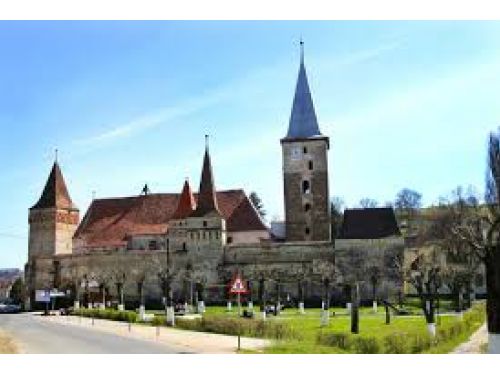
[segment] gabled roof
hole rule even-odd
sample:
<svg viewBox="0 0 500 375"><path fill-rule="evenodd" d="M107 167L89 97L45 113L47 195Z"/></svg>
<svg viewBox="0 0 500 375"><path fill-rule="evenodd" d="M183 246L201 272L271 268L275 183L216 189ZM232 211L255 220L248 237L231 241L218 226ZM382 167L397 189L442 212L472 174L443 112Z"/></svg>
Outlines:
<svg viewBox="0 0 500 375"><path fill-rule="evenodd" d="M171 219L182 219L187 217L192 214L196 207L196 202L190 186L188 180L186 180L183 187L181 194L179 198L177 207Z"/></svg>
<svg viewBox="0 0 500 375"><path fill-rule="evenodd" d="M209 151L207 145L204 156L201 178L200 181L199 196L197 200L197 205L196 209L191 216L196 217L200 217L212 214L220 215L218 206L216 193L213 174Z"/></svg>
<svg viewBox="0 0 500 375"><path fill-rule="evenodd" d="M152 194L120 198L98 199L93 201L74 235L74 239L83 241L81 246L89 248L95 247L118 246L125 246L129 235L150 234L161 234L167 231L169 221L173 216L178 206L181 194L166 194ZM260 230L267 230L255 210L251 205L248 198L243 190L217 191L216 196L221 215L226 219L226 227L229 232Z"/></svg>
<svg viewBox="0 0 500 375"><path fill-rule="evenodd" d="M285 139L298 138L306 138L322 136L318 124L310 91L302 54L299 70L295 93L293 103L289 124L288 132Z"/></svg>
<svg viewBox="0 0 500 375"><path fill-rule="evenodd" d="M340 238L347 239L374 239L401 235L394 213L393 209L389 207L390 208L376 208L354 209L346 209L344 212L344 216Z"/></svg>
<svg viewBox="0 0 500 375"><path fill-rule="evenodd" d="M50 173L40 199L38 201L31 209L56 208L77 209L73 203L69 195L61 170L57 161L55 161Z"/></svg>

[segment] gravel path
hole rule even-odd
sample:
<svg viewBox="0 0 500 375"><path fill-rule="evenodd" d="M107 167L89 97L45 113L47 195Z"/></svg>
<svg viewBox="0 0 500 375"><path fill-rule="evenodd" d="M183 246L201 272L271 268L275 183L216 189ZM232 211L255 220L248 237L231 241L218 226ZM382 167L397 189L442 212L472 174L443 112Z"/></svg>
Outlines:
<svg viewBox="0 0 500 375"><path fill-rule="evenodd" d="M485 323L473 334L467 342L463 343L456 348L451 354L479 354L481 353L480 349L481 345L487 343L488 337L487 327Z"/></svg>

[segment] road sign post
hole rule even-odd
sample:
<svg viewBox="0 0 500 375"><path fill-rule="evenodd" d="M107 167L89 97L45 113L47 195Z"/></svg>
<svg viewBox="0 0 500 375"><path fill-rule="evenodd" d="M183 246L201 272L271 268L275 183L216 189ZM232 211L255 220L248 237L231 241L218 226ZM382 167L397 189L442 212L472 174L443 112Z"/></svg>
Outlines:
<svg viewBox="0 0 500 375"><path fill-rule="evenodd" d="M241 294L246 293L244 294L248 293L248 290L240 275L238 273L231 283L231 287L230 292L232 294L237 294L238 310L238 318L241 319ZM238 351L241 350L241 322L239 319L238 330Z"/></svg>

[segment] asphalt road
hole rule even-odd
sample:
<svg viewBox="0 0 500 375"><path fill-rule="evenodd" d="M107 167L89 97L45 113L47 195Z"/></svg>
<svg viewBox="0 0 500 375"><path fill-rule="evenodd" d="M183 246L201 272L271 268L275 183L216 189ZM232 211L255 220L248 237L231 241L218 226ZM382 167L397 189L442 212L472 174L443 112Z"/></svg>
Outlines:
<svg viewBox="0 0 500 375"><path fill-rule="evenodd" d="M166 345L138 339L125 337L109 333L100 332L84 327L61 325L43 321L43 317L37 317L27 313L21 314L0 314L0 327L14 338L23 353L38 354L150 354L182 353L179 349Z"/></svg>

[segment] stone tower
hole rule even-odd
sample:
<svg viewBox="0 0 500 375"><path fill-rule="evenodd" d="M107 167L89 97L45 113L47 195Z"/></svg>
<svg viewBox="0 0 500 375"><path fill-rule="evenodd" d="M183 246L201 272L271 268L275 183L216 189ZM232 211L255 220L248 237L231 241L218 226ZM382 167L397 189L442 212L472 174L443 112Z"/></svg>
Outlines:
<svg viewBox="0 0 500 375"><path fill-rule="evenodd" d="M73 203L69 195L61 170L57 161L56 161L53 166L40 199L29 211L29 242L28 253L29 261L39 256L50 256L62 254L67 254L72 252L72 238L79 221L79 211Z"/></svg>
<svg viewBox="0 0 500 375"><path fill-rule="evenodd" d="M188 237L188 250L192 249L203 253L198 254L205 259L218 257L222 254L221 250L226 242L226 222L218 207L217 197L209 150L207 141L203 162L202 172L195 210L186 218L186 222Z"/></svg>
<svg viewBox="0 0 500 375"><path fill-rule="evenodd" d="M321 134L318 124L308 83L304 62L303 49L303 44L301 41L301 57L297 83L289 124L288 132L285 138L281 139L283 163L286 237L287 241L327 241L331 240L328 179L328 167L327 154L329 147L329 138Z"/></svg>

